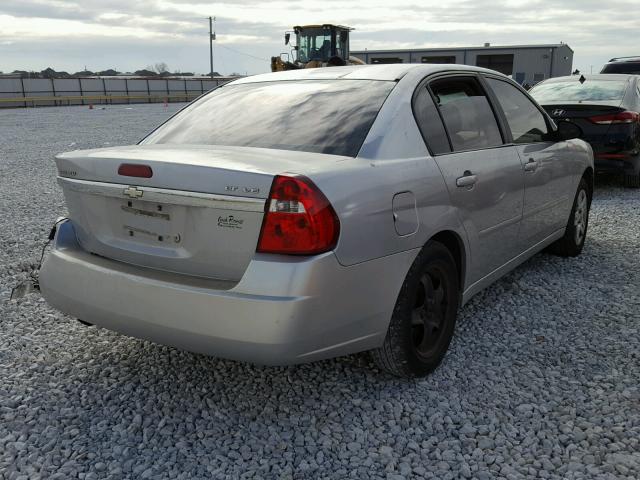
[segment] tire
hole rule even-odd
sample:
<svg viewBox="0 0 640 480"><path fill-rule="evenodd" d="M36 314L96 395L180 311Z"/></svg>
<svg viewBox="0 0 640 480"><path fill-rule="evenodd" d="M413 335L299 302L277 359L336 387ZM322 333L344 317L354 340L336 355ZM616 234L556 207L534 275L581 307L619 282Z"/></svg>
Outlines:
<svg viewBox="0 0 640 480"><path fill-rule="evenodd" d="M582 252L586 238L591 197L589 186L585 178L581 178L574 200L570 216L567 225L564 236L552 244L549 249L554 254L565 257L574 257L578 255Z"/></svg>
<svg viewBox="0 0 640 480"><path fill-rule="evenodd" d="M625 174L624 177L624 186L628 188L640 188L640 174Z"/></svg>
<svg viewBox="0 0 640 480"><path fill-rule="evenodd" d="M454 333L457 312L460 302L459 276L454 258L445 246L437 242L430 242L419 254L410 269L400 291L383 345L371 352L374 361L380 369L394 375L402 377L422 377L433 371L441 362L448 348Z"/></svg>

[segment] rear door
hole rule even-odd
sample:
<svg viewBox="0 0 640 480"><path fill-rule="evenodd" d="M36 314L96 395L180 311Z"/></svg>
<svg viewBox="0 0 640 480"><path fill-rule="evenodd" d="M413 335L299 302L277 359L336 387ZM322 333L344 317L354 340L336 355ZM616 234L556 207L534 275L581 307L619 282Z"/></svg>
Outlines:
<svg viewBox="0 0 640 480"><path fill-rule="evenodd" d="M518 254L517 239L523 204L523 172L519 157L512 146L506 145L497 120L485 91L477 77L470 75L453 75L434 79L416 95L414 110L426 140L445 179L452 203L458 211L468 236L471 250L470 280L474 282L489 274Z"/></svg>
<svg viewBox="0 0 640 480"><path fill-rule="evenodd" d="M517 87L502 79L488 77L486 80L503 112L509 129L509 133L523 164L525 190L523 220L519 237L522 250L528 248L543 240L557 230L565 226L568 216L568 207L573 199L574 189L571 181L575 175L574 167L564 159L568 152L566 143L552 141L548 123L542 111L521 91Z"/></svg>

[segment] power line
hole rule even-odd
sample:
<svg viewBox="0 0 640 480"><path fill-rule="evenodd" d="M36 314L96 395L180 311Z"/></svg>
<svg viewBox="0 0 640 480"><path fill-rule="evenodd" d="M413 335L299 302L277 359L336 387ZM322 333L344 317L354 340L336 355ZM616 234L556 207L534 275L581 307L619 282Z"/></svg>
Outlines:
<svg viewBox="0 0 640 480"><path fill-rule="evenodd" d="M250 57L259 60L266 61L270 61L270 60L263 57L259 57L228 47L222 44L218 44L218 46L226 49L236 53Z"/></svg>

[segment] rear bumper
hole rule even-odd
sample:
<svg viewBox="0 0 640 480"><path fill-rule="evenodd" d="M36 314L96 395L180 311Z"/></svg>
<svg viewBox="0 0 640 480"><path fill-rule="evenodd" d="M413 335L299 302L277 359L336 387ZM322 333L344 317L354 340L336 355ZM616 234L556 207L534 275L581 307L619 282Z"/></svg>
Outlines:
<svg viewBox="0 0 640 480"><path fill-rule="evenodd" d="M77 243L72 223L66 222L59 226L54 247L47 257L40 273L40 282L43 295L50 304L65 313L83 320L127 335L210 355L268 365L292 364L332 357L377 347L382 344L400 287L417 251L409 251L348 267L340 265L333 253L310 257L255 255L241 281L235 285L151 270L110 260L87 253Z"/></svg>
<svg viewBox="0 0 640 480"><path fill-rule="evenodd" d="M625 158L606 158L606 155L610 155L612 154L605 153L605 154L596 152L594 156L594 167L597 172L610 173L615 173L636 174L640 173L640 155L630 155ZM619 155L617 152L613 155Z"/></svg>

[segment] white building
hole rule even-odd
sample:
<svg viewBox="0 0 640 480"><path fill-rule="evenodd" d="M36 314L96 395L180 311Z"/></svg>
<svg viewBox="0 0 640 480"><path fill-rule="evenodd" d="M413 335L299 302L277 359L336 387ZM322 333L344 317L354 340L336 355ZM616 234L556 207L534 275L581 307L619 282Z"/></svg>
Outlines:
<svg viewBox="0 0 640 480"><path fill-rule="evenodd" d="M469 47L424 49L376 50L352 51L351 54L370 64L401 63L433 63L444 64L451 63L471 65L493 69L511 77L521 84L527 83L532 85L545 79L553 77L570 75L572 71L573 51L567 44L534 45L494 46L487 44L483 47Z"/></svg>

